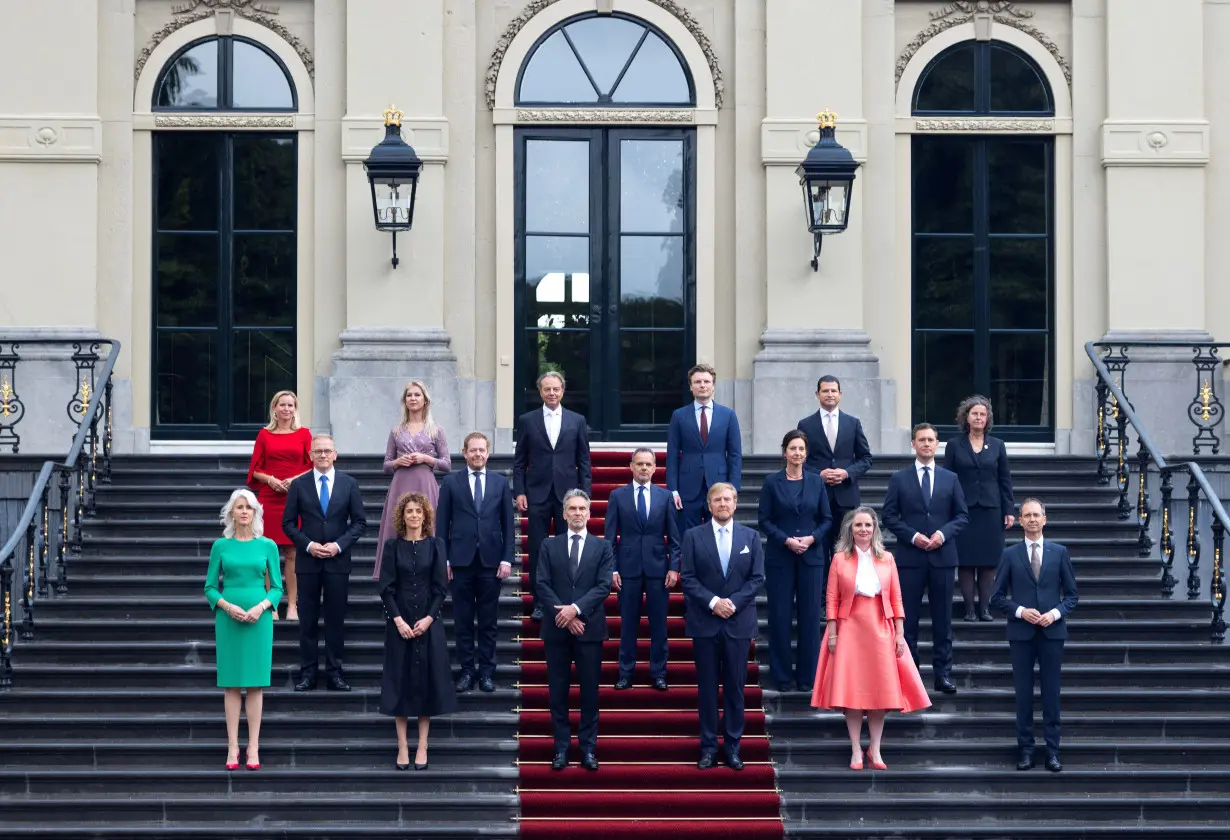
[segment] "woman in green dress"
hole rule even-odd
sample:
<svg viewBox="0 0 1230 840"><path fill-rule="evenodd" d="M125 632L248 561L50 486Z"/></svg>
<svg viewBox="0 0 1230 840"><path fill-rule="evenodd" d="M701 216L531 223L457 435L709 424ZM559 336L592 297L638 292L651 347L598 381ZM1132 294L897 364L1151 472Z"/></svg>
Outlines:
<svg viewBox="0 0 1230 840"><path fill-rule="evenodd" d="M273 642L272 606L283 596L277 545L263 535L263 511L254 494L245 487L235 490L222 510L223 537L213 543L204 591L211 608L215 610L217 685L223 688L228 742L226 769L237 770L239 758L238 732L243 690L247 688L246 707L249 739L245 763L249 770L259 770L259 733L263 702L263 688L270 685ZM265 590L266 574L271 588Z"/></svg>

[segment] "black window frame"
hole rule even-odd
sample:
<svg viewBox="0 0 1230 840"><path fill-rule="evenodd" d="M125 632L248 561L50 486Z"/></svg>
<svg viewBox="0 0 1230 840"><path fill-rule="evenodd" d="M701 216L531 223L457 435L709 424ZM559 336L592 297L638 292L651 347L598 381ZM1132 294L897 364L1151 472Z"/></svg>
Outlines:
<svg viewBox="0 0 1230 840"><path fill-rule="evenodd" d="M1007 42L992 39L987 41L962 41L947 48L930 60L919 76L911 97L912 116L978 116L982 115L1036 117L1054 116L1054 94L1045 74L1032 57ZM1048 108L1040 110L1000 110L991 108L991 83L990 60L993 50L1001 50L1013 54L1033 69L1046 95ZM974 55L974 108L956 110L918 108L918 98L931 73L955 53L972 48Z"/></svg>
<svg viewBox="0 0 1230 840"><path fill-rule="evenodd" d="M259 41L235 35L212 35L192 41L178 50L165 64L154 86L151 105L152 110L158 112L182 112L189 113L212 112L247 113L294 113L298 111L299 104L297 88L289 70L281 58ZM274 61L283 74L291 94L291 105L287 107L236 107L231 104L233 100L233 46L234 42L242 42L258 49ZM218 41L217 59L218 63L217 72L218 85L217 100L218 104L214 106L172 106L160 105L158 101L165 78L177 60L189 51L206 43Z"/></svg>

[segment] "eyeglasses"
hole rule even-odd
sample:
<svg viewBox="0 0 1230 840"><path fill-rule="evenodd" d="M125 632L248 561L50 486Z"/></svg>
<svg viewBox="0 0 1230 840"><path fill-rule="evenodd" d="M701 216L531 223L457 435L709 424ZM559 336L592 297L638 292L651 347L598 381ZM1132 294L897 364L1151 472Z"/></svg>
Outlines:
<svg viewBox="0 0 1230 840"><path fill-rule="evenodd" d="M316 455L325 455L334 454L335 450L331 449L314 449L311 454Z"/></svg>

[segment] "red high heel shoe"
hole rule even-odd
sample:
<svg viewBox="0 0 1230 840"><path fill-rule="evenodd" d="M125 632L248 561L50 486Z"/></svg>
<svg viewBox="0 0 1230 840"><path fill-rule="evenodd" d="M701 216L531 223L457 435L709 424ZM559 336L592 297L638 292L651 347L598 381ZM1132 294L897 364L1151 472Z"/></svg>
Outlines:
<svg viewBox="0 0 1230 840"><path fill-rule="evenodd" d="M852 760L849 765L850 770L855 771L859 771L863 770L864 764L863 766L862 755L860 752L859 760L856 762Z"/></svg>
<svg viewBox="0 0 1230 840"><path fill-rule="evenodd" d="M259 770L261 766L259 760L254 762L250 760L246 762L246 766L247 770L251 771L255 771Z"/></svg>
<svg viewBox="0 0 1230 840"><path fill-rule="evenodd" d="M882 760L877 762L871 755L869 750L866 755L867 760L875 770L888 770L887 765Z"/></svg>
<svg viewBox="0 0 1230 840"><path fill-rule="evenodd" d="M236 761L232 762L228 761L225 764L225 769L228 771L232 771L237 770L239 766L238 760L238 755L236 755Z"/></svg>

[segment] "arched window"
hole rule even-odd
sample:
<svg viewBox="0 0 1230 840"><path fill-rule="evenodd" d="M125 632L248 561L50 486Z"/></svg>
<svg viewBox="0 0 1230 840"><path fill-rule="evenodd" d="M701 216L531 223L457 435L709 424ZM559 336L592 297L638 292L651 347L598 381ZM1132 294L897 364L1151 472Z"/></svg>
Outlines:
<svg viewBox="0 0 1230 840"><path fill-rule="evenodd" d="M1053 206L1054 163L1053 138L1049 135L961 132L946 134L915 134L912 139L913 421L930 421L951 434L955 405L971 393L985 393L994 403L996 432L1010 440L1053 440L1054 277ZM937 56L923 72L914 93L915 115L1054 115L1052 94L1036 64L1012 46L993 41L960 43Z"/></svg>
<svg viewBox="0 0 1230 840"><path fill-rule="evenodd" d="M683 60L668 39L643 21L619 15L591 15L570 19L546 33L535 46L521 69L517 86L516 100L519 105L557 104L605 106L654 105L665 106L685 106L695 103L694 86Z"/></svg>
<svg viewBox="0 0 1230 840"><path fill-rule="evenodd" d="M297 191L297 135L292 131L244 130L222 131L180 128L153 133L153 345L152 433L155 437L204 438L249 437L266 422L270 394L296 387ZM167 63L154 89L155 111L295 111L297 97L284 65L258 43L230 36L198 41L184 48Z"/></svg>

